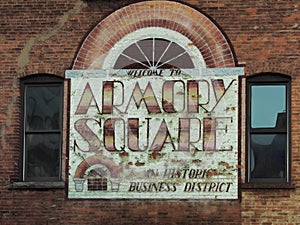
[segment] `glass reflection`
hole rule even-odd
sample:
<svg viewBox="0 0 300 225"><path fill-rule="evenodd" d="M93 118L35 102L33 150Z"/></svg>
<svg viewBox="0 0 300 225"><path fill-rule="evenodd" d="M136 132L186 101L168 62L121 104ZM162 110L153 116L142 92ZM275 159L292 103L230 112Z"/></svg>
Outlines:
<svg viewBox="0 0 300 225"><path fill-rule="evenodd" d="M286 178L286 168L287 154L286 156L287 149L286 134L252 134L251 137L251 158L250 156L251 162L250 161L251 169L251 178Z"/></svg>
<svg viewBox="0 0 300 225"><path fill-rule="evenodd" d="M59 152L60 134L29 134L26 136L27 150L27 154L26 161L27 159L26 168L27 177L58 177L59 173L59 166L60 158L59 160L60 150Z"/></svg>
<svg viewBox="0 0 300 225"><path fill-rule="evenodd" d="M60 91L60 87L56 86L46 86L42 87L36 86L27 86L26 105L26 130L44 130L59 129L60 125L60 95L61 95Z"/></svg>
<svg viewBox="0 0 300 225"><path fill-rule="evenodd" d="M286 85L252 85L251 88L251 128L275 128L279 117L280 117L281 121L278 121L286 125Z"/></svg>

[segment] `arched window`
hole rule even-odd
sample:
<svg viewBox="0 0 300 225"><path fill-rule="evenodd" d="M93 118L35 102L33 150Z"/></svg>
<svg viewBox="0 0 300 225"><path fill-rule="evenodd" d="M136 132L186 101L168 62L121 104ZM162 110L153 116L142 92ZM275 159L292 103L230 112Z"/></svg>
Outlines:
<svg viewBox="0 0 300 225"><path fill-rule="evenodd" d="M162 38L149 38L137 41L132 44L123 51L118 58L114 66L115 69L158 69L181 68L194 68L194 65L187 51L176 43Z"/></svg>
<svg viewBox="0 0 300 225"><path fill-rule="evenodd" d="M149 27L137 30L125 36L115 44L106 57L103 64L103 69L149 69L153 70L158 69L193 69L206 68L206 65L202 55L198 48L191 43L193 42L183 35L175 31L160 27ZM97 64L97 60L93 63Z"/></svg>
<svg viewBox="0 0 300 225"><path fill-rule="evenodd" d="M278 74L267 73L254 76L247 79L247 148L248 152L247 156L248 160L248 182L255 183L287 183L291 180L289 174L290 168L290 103L291 96L290 95L290 77L285 76Z"/></svg>
<svg viewBox="0 0 300 225"><path fill-rule="evenodd" d="M59 181L61 178L61 146L62 126L63 80L64 79L48 75L40 74L39 75L31 76L21 79L22 116L22 154L22 181Z"/></svg>

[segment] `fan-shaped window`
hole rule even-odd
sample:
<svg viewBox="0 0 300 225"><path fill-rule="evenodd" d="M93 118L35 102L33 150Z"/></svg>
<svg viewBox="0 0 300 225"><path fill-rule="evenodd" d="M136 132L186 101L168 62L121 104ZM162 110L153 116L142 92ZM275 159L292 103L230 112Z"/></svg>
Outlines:
<svg viewBox="0 0 300 225"><path fill-rule="evenodd" d="M148 38L146 39L140 40L132 44L123 51L118 58L114 66L115 69L163 69L178 68L187 69L194 68L194 65L189 54L184 48L180 46L175 42L160 38Z"/></svg>

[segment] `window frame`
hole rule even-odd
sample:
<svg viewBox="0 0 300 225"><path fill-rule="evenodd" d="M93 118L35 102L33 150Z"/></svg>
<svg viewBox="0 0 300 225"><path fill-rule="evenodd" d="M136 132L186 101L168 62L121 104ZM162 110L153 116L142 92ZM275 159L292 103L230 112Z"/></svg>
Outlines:
<svg viewBox="0 0 300 225"><path fill-rule="evenodd" d="M150 38L138 39L130 45L125 48L118 57L113 67L115 69L146 69L150 70L171 69L194 69L195 67L194 63L187 49L185 49L176 42L167 39L163 37L152 37ZM157 49L164 50L158 54ZM124 60L128 61L125 65ZM179 62L175 61L179 59Z"/></svg>
<svg viewBox="0 0 300 225"><path fill-rule="evenodd" d="M291 184L291 79L289 76L277 73L260 73L247 78L246 81L246 183L253 184ZM251 145L250 136L253 134L281 134L286 134L286 172L286 176L283 178L251 178ZM267 85L284 85L286 88L286 94L285 98L286 102L286 132L278 128L251 128L251 117L252 119L251 111L252 107L251 100L251 87L256 85L260 86Z"/></svg>
<svg viewBox="0 0 300 225"><path fill-rule="evenodd" d="M22 182L58 182L62 180L62 152L63 120L63 111L64 89L64 78L53 75L47 74L36 74L21 78L21 137L21 141L20 168L20 177ZM60 88L60 109L59 114L60 112L59 119L59 128L55 130L53 129L29 131L26 130L26 102L27 88L31 86L41 87L52 86L56 86ZM27 161L26 156L27 158L26 138L27 134L54 134L54 133L59 135L59 148L58 157L59 161L58 163L59 167L58 172L58 176L50 177L28 177L26 170L27 166L26 165Z"/></svg>

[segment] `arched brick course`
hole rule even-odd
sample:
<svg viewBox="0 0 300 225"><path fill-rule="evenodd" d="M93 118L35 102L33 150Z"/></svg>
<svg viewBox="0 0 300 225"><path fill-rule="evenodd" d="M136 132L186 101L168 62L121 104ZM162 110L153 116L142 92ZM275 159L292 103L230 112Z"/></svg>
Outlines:
<svg viewBox="0 0 300 225"><path fill-rule="evenodd" d="M206 63L207 67L211 68L216 67L235 67L234 55L225 37L215 24L207 17L201 13L187 6L180 3L167 1L150 1L148 2L141 2L127 6L116 11L100 22L88 35L81 47L77 55L73 65L73 70L88 69L101 69L104 59L109 51L121 38L130 33L139 29L147 27L161 27L170 29L178 32L189 38L200 51Z"/></svg>
<svg viewBox="0 0 300 225"><path fill-rule="evenodd" d="M92 156L85 159L85 160L80 163L76 170L75 174L75 178L83 178L84 176L85 171L90 167L97 164L105 166L108 168L113 178L117 178L122 169L114 164L111 160L103 158L102 156Z"/></svg>
<svg viewBox="0 0 300 225"><path fill-rule="evenodd" d="M16 71L17 76L20 78L35 74L50 74L62 77L66 76L65 75L65 69L69 67L68 63L62 63L62 65L54 65L53 63L43 62L39 62L37 63L31 63L17 70Z"/></svg>

